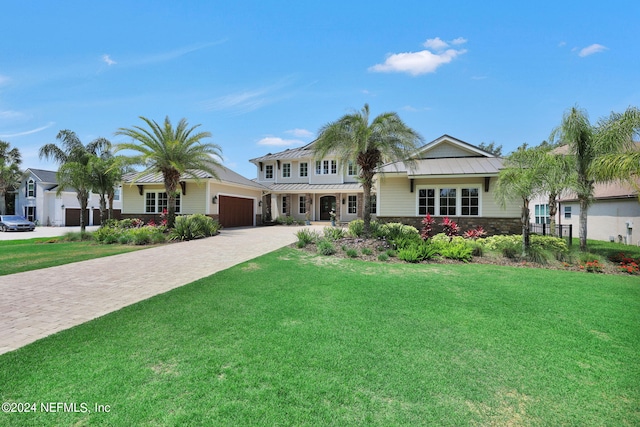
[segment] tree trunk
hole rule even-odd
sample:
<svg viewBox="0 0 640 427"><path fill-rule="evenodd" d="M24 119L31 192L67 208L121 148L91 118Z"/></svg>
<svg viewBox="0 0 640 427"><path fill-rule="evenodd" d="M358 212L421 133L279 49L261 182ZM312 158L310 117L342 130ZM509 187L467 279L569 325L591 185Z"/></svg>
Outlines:
<svg viewBox="0 0 640 427"><path fill-rule="evenodd" d="M529 213L530 215L529 206L529 199L523 199L523 204L521 212L522 234L522 239L523 244L522 249L522 255L525 256L529 249L530 244L529 227L530 226L529 221Z"/></svg>
<svg viewBox="0 0 640 427"><path fill-rule="evenodd" d="M550 193L548 200L549 210L550 222L549 226L550 232L549 230L549 235L556 236L556 220L557 208L556 199L557 195L554 193Z"/></svg>
<svg viewBox="0 0 640 427"><path fill-rule="evenodd" d="M80 190L79 188L77 198L80 204L81 209L80 222L80 232L85 234L86 228L87 211L88 199L88 192L85 190Z"/></svg>
<svg viewBox="0 0 640 427"><path fill-rule="evenodd" d="M113 190L108 193L108 219L113 219L113 204L115 196L114 192Z"/></svg>
<svg viewBox="0 0 640 427"><path fill-rule="evenodd" d="M100 202L100 221L101 225L103 225L105 221L106 207L106 199L105 194L101 194L100 197L99 204Z"/></svg>
<svg viewBox="0 0 640 427"><path fill-rule="evenodd" d="M370 236L370 230L371 216L370 212L371 194L371 189L373 181L372 176L366 176L362 184L363 189L364 207L363 206L364 211L363 214L364 228L363 232L365 236Z"/></svg>
<svg viewBox="0 0 640 427"><path fill-rule="evenodd" d="M587 251L587 213L589 204L587 198L580 198L579 202L580 206L579 229L580 251L585 252Z"/></svg>
<svg viewBox="0 0 640 427"><path fill-rule="evenodd" d="M6 191L0 191L0 215L5 215L6 213Z"/></svg>
<svg viewBox="0 0 640 427"><path fill-rule="evenodd" d="M176 190L178 186L180 175L177 171L171 171L167 172L164 178L165 184L165 189L167 193L168 201L167 224L168 229L174 228L175 223L176 209Z"/></svg>

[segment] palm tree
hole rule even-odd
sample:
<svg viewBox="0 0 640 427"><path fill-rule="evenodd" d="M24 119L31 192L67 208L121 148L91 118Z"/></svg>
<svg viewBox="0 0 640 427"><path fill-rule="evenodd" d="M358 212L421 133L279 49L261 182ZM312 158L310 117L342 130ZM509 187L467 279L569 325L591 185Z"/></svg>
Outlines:
<svg viewBox="0 0 640 427"><path fill-rule="evenodd" d="M110 147L110 142L103 138L98 138L85 146L73 131L67 130L61 130L56 137L61 143L61 148L54 143L47 144L40 148L39 154L40 158L44 158L55 161L61 165L57 173L58 187L57 193L60 194L65 187L73 187L76 191L81 210L80 221L81 232L84 233L86 226L88 200L92 186L91 181L89 164L91 159Z"/></svg>
<svg viewBox="0 0 640 427"><path fill-rule="evenodd" d="M540 175L541 194L547 193L548 197L549 214L550 222L549 227L551 235L555 235L556 228L557 200L558 196L565 190L574 186L575 182L575 171L572 170L570 159L566 156L558 153L553 150L553 146L544 143L535 149L541 150L538 168Z"/></svg>
<svg viewBox="0 0 640 427"><path fill-rule="evenodd" d="M130 137L137 142L123 143L117 145L115 151L130 150L138 152L130 161L134 164L144 165L145 169L137 176L151 172L162 173L168 200L167 224L169 228L173 227L175 219L176 199L176 191L181 175L185 174L199 180L194 171L201 170L209 173L214 177L218 177L215 167L221 167L222 152L219 145L212 143L201 143L202 139L211 137L211 132L193 132L199 125L188 127L187 120L182 118L175 129L167 116L162 126L149 118L139 117L148 125L149 129L138 126L131 128L119 128L116 134Z"/></svg>
<svg viewBox="0 0 640 427"><path fill-rule="evenodd" d="M100 156L91 157L89 164L89 171L92 190L99 195L100 211L100 219L102 225L107 216L111 219L113 210L112 206L114 196L115 188L122 179L123 169L119 164L118 159L108 150L103 152ZM109 208L107 212L107 200L109 203Z"/></svg>
<svg viewBox="0 0 640 427"><path fill-rule="evenodd" d="M576 107L572 107L563 116L562 123L551 133L551 141L557 140L560 144L567 145L569 155L572 160L573 167L576 172L576 182L573 189L576 193L580 206L579 232L580 246L581 251L587 251L587 212L593 198L594 185L598 178L596 167L598 158L608 155L615 155L631 150L633 143L632 138L640 128L640 110L634 107L629 107L623 114L613 113L607 118L600 119L596 126L590 124L587 112Z"/></svg>
<svg viewBox="0 0 640 427"><path fill-rule="evenodd" d="M348 166L349 162L359 165L359 178L362 184L364 200L364 233L369 235L371 218L370 210L371 200L371 190L377 168L386 162L393 161L403 161L410 162L410 157L417 149L423 140L420 134L405 124L395 112L382 113L369 122L370 116L369 104L365 104L362 110L345 115L336 121L328 123L320 129L318 138L314 143L313 147L316 158L320 159L329 154L336 155L343 170Z"/></svg>
<svg viewBox="0 0 640 427"><path fill-rule="evenodd" d="M529 228L530 220L530 214L529 203L532 198L541 193L542 183L540 168L543 152L534 148L528 148L525 143L514 152L507 156L504 160L505 167L500 171L495 190L495 197L504 208L511 200L518 199L522 200L521 215L522 237L522 252L523 256L527 254L530 244Z"/></svg>
<svg viewBox="0 0 640 427"><path fill-rule="evenodd" d="M9 189L17 187L20 183L22 172L20 169L21 159L21 155L18 148L10 148L10 143L2 141L0 141L0 214L6 214L6 194Z"/></svg>

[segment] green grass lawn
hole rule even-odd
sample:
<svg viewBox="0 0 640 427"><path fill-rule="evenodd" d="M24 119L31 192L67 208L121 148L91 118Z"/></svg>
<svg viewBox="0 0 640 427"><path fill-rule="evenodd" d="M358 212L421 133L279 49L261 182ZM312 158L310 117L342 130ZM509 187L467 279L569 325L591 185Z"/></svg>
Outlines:
<svg viewBox="0 0 640 427"><path fill-rule="evenodd" d="M4 241L0 242L0 276L10 274L55 266L137 250L144 249L144 246L122 245L101 245L91 241L64 241L58 238L37 238L22 240Z"/></svg>
<svg viewBox="0 0 640 427"><path fill-rule="evenodd" d="M640 426L640 280L636 277L479 265L421 265L373 263L317 256L285 248L0 356L0 397L3 402L36 402L38 413L0 413L0 425L127 425L146 426L169 425L336 425L452 425ZM109 413L42 413L40 402L86 403L91 411L95 403L110 406Z"/></svg>

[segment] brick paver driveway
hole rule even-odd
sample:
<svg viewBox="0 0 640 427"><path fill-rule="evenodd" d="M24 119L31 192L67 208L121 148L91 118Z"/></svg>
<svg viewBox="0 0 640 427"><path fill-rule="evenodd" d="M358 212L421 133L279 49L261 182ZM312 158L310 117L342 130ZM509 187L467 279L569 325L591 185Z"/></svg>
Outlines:
<svg viewBox="0 0 640 427"><path fill-rule="evenodd" d="M294 233L302 228L279 226L273 227L230 229L223 230L220 235L205 239L166 245L139 251L12 275L0 276L0 354L16 349L43 337L74 326L129 305L194 281L297 241ZM321 229L318 225L310 227Z"/></svg>

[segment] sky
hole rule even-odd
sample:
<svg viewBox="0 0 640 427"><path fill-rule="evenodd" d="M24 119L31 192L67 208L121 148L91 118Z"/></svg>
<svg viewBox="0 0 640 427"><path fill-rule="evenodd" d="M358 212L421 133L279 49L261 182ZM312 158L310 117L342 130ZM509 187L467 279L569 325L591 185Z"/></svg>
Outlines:
<svg viewBox="0 0 640 427"><path fill-rule="evenodd" d="M143 125L140 115L161 123L167 116L175 125L182 118L213 135L208 141L221 146L224 165L252 180L257 170L249 159L310 143L322 126L369 104L372 116L393 111L428 142L447 134L474 145L495 142L506 154L525 142L534 146L547 139L567 109L577 106L587 111L592 122L640 103L640 1L513 1L454 2L406 1L216 1L113 0L106 2L25 0L0 2L0 139L20 149L24 168L57 170L58 164L38 157L40 146L59 142L55 136L64 128L75 132L84 144L102 136L115 144L129 140L114 133L119 129Z"/></svg>

